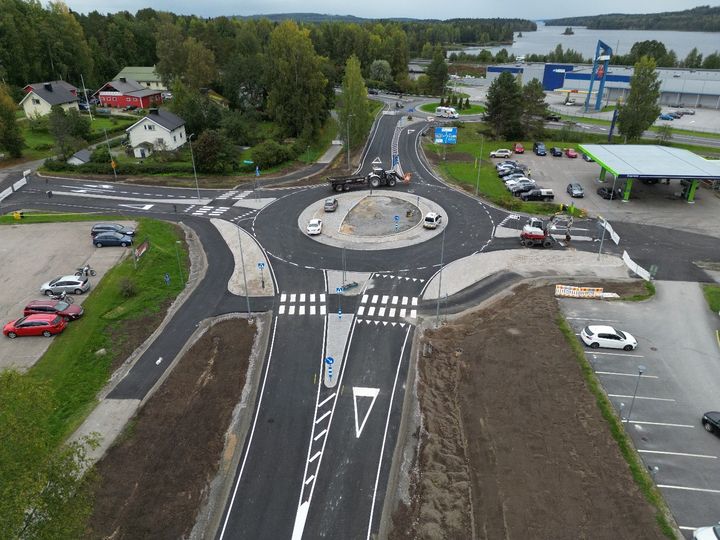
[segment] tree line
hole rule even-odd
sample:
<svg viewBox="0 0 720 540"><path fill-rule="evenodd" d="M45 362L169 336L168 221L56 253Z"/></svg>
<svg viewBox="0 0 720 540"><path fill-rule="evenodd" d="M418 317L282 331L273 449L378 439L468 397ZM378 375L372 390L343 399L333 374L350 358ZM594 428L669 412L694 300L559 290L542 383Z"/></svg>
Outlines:
<svg viewBox="0 0 720 540"><path fill-rule="evenodd" d="M720 32L720 7L711 7L707 5L681 11L645 14L609 14L593 16L571 17L546 20L545 23L550 26L585 26L592 29L659 30Z"/></svg>

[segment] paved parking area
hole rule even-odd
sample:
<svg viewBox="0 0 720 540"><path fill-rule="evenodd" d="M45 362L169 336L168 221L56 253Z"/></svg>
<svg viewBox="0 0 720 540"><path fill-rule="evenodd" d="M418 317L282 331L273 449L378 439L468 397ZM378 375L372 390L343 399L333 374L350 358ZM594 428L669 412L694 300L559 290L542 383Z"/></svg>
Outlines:
<svg viewBox="0 0 720 540"><path fill-rule="evenodd" d="M76 268L88 263L96 270L97 275L90 278L91 286L99 282L103 275L129 253L128 249L118 248L95 248L90 241L90 232L93 222L77 222L3 226L0 247L0 258L3 262L0 278L0 289L4 292L0 299L0 324L22 317L23 308L30 300L41 299L40 287L43 283L60 275L73 274ZM54 338L34 337L18 338L11 340L0 335L0 369L12 367L24 371L30 368L45 352ZM87 294L74 297L75 303L82 304ZM117 222L126 225L135 225L135 222Z"/></svg>
<svg viewBox="0 0 720 540"><path fill-rule="evenodd" d="M545 156L539 157L532 153L530 145L525 154L512 157L528 165L532 176L539 186L553 189L555 193L555 201L559 203L570 204L586 209L592 216L600 215L611 221L619 221L669 227L720 237L720 222L717 218L720 213L720 192L700 187L695 202L691 205L679 197L682 187L677 179L668 185L664 183L648 185L638 181L633 183L631 198L628 202L602 199L596 192L599 186L612 187L612 176L608 174L608 181L602 183L598 180L600 168L597 163L584 161L581 157L575 158ZM566 186L572 182L579 182L585 190L585 197L573 199L566 192ZM624 187L624 180L618 180L615 187Z"/></svg>
<svg viewBox="0 0 720 540"><path fill-rule="evenodd" d="M688 539L695 528L717 523L720 518L720 437L705 432L701 423L702 414L709 410L720 410L720 348L715 333L720 324L720 319L708 309L698 284L686 282L656 282L657 296L648 302L608 302L565 299L560 300L561 309L577 334L587 324L607 324L629 332L635 336L640 346L634 351L586 349L587 356L614 406L622 418L644 462L651 471L680 528ZM639 377L639 366L645 366L645 372Z"/></svg>

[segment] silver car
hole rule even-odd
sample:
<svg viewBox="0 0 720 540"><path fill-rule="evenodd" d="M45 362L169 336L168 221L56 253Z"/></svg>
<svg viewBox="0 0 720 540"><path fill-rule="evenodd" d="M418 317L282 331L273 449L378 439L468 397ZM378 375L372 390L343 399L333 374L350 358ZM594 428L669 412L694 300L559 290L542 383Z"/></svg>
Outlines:
<svg viewBox="0 0 720 540"><path fill-rule="evenodd" d="M42 294L48 295L48 296L62 292L77 294L82 294L90 289L90 285L89 281L86 277L71 275L63 275L43 284L40 289Z"/></svg>

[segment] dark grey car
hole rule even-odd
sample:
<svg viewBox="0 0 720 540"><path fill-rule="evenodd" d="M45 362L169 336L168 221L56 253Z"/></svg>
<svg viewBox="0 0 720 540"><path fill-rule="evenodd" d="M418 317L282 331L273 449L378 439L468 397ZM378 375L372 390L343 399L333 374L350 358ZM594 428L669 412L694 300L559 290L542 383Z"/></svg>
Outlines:
<svg viewBox="0 0 720 540"><path fill-rule="evenodd" d="M107 246L117 246L126 247L132 245L133 240L131 236L116 232L103 232L96 235L93 239L93 244L99 248Z"/></svg>
<svg viewBox="0 0 720 540"><path fill-rule="evenodd" d="M569 183L566 190L573 198L580 198L584 197L584 190L582 186L578 183Z"/></svg>
<svg viewBox="0 0 720 540"><path fill-rule="evenodd" d="M91 236L94 237L98 234L106 232L117 232L129 236L133 236L135 233L134 229L123 226L118 224L110 223L98 223L93 226L91 230Z"/></svg>

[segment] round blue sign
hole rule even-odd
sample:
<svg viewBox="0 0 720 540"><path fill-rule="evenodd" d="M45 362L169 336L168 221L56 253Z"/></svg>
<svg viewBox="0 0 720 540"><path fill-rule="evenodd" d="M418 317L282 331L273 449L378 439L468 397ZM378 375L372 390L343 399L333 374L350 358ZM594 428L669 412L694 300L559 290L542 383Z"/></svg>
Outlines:
<svg viewBox="0 0 720 540"><path fill-rule="evenodd" d="M331 365L334 363L334 358L330 357L326 357L325 362L326 364Z"/></svg>

